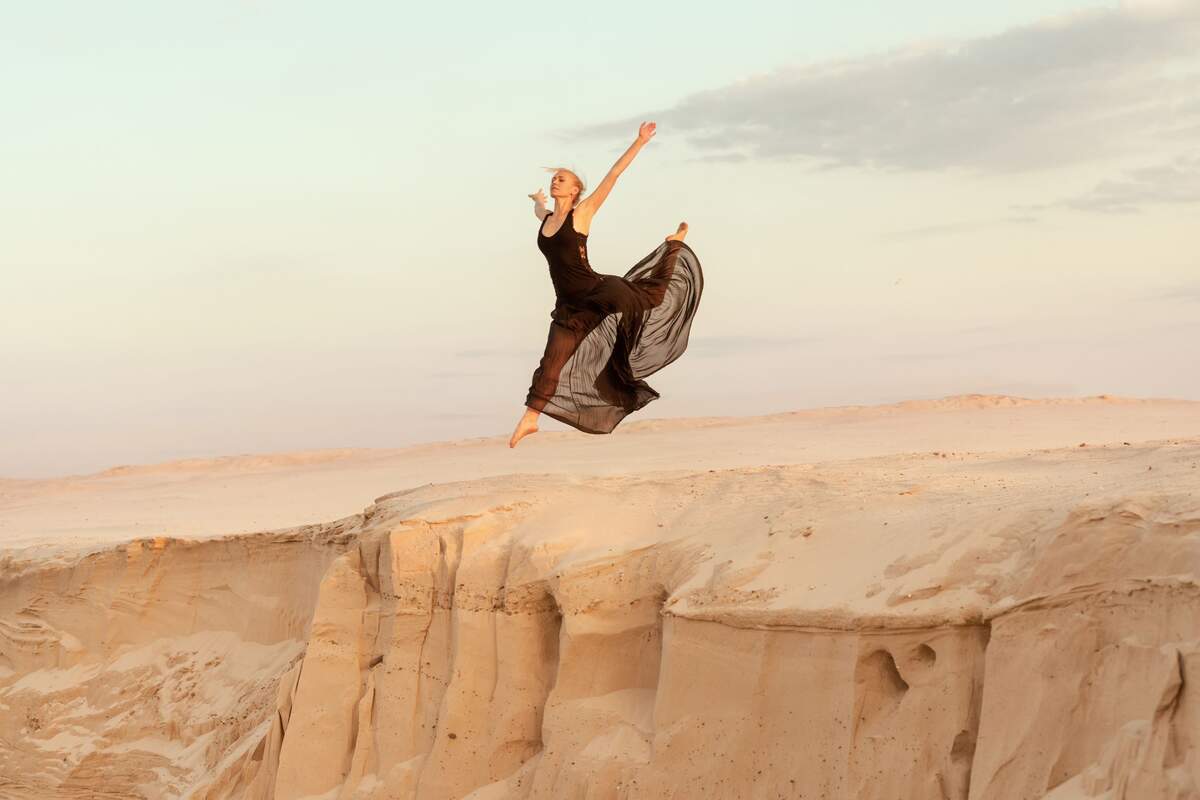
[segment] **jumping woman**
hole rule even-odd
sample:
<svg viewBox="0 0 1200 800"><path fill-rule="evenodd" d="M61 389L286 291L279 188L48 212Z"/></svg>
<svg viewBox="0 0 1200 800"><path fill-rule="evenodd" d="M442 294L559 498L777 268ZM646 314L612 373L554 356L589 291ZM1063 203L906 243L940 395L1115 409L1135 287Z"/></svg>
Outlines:
<svg viewBox="0 0 1200 800"><path fill-rule="evenodd" d="M625 416L660 396L643 380L683 354L704 283L699 260L684 240L689 227L684 223L622 277L596 273L588 263L586 245L590 224L624 170L655 133L655 122L642 123L635 141L617 161L593 193L583 199L584 184L571 170L555 168L550 190L555 209L548 211L542 190L530 194L540 225L536 244L546 257L556 296L546 348L527 394L524 411L508 443L513 448L524 436L536 432L538 416L543 413L590 434L610 433Z"/></svg>

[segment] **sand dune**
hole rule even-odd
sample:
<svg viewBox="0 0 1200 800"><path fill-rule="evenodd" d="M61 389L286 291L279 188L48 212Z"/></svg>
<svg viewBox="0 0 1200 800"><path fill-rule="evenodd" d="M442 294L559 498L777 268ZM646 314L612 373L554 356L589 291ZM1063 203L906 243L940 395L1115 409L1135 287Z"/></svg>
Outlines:
<svg viewBox="0 0 1200 800"><path fill-rule="evenodd" d="M540 432L509 452L502 437L394 450L349 450L174 462L46 481L5 481L0 487L0 565L0 795L16 797L495 798L1185 798L1200 790L1200 403L1094 398L1048 401L972 396L868 408L827 409L759 418L636 422L609 437Z"/></svg>

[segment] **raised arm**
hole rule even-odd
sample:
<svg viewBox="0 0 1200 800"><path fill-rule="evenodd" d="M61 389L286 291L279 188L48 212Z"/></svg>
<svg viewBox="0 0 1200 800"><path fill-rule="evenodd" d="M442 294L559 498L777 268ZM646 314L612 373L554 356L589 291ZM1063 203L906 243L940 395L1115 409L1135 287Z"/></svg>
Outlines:
<svg viewBox="0 0 1200 800"><path fill-rule="evenodd" d="M636 155L655 133L656 123L652 122L643 122L640 127L637 138L620 157L591 194L580 202L578 206L581 212L589 218L596 213L611 191L618 177L633 160Z"/></svg>
<svg viewBox="0 0 1200 800"><path fill-rule="evenodd" d="M534 202L534 208L535 216L542 221L549 212L545 205L546 198L543 191L540 189L528 195Z"/></svg>

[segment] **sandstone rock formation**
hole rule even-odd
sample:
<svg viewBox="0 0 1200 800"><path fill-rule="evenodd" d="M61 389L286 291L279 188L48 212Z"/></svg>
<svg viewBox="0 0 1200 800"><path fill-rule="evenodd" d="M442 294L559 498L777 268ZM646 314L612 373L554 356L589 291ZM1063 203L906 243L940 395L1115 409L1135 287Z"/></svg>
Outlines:
<svg viewBox="0 0 1200 800"><path fill-rule="evenodd" d="M202 540L151 539L80 553L10 552L0 583L0 797L371 798L962 798L967 800L1200 798L1200 410L1192 409L1175 438L1135 442L1063 426L1071 445L1006 449L1001 425L991 450L891 452L782 464L690 466L606 475L558 473L502 475L424 485L380 497L360 515L284 531ZM948 409L976 433L992 410ZM906 431L914 417L902 408L890 423ZM1148 407L1129 405L1130 422Z"/></svg>

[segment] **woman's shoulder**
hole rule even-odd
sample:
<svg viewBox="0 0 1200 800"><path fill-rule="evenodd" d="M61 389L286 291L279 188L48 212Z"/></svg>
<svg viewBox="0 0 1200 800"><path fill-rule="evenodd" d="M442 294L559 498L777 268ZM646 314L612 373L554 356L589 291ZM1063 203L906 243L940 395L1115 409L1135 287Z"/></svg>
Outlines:
<svg viewBox="0 0 1200 800"><path fill-rule="evenodd" d="M594 215L594 209L582 203L572 209L573 215L573 226L576 232L586 236L590 228L590 224Z"/></svg>

